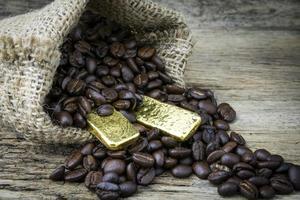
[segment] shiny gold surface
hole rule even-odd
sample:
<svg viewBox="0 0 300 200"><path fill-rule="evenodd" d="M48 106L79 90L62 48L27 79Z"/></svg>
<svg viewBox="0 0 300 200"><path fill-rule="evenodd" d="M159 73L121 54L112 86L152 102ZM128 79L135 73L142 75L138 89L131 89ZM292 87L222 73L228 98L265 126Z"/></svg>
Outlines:
<svg viewBox="0 0 300 200"><path fill-rule="evenodd" d="M130 144L134 143L139 136L139 133L129 121L119 112L115 110L113 114L109 116L100 116L94 112L90 113L87 118L88 126L88 131L92 133L96 137L110 150L118 150L126 148Z"/></svg>
<svg viewBox="0 0 300 200"><path fill-rule="evenodd" d="M201 122L201 118L198 114L170 104L163 103L150 97L144 96L142 105L138 109L136 113L137 117L137 121L147 126L160 129L163 132L181 141L187 140L197 129Z"/></svg>

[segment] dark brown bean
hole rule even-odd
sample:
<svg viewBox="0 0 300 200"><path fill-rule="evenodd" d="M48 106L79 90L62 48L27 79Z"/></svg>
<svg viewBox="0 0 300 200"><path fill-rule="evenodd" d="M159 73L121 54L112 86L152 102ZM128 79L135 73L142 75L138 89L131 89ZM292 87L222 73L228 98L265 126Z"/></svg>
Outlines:
<svg viewBox="0 0 300 200"><path fill-rule="evenodd" d="M153 168L142 168L138 171L137 176L137 183L141 185L145 185L144 186L148 185L152 182L155 177L155 169Z"/></svg>
<svg viewBox="0 0 300 200"><path fill-rule="evenodd" d="M81 151L76 151L72 152L69 156L69 157L66 158L65 165L67 169L74 169L82 163L83 157L81 153L79 152Z"/></svg>
<svg viewBox="0 0 300 200"><path fill-rule="evenodd" d="M133 162L132 162L128 164L126 168L126 172L127 178L129 181L136 182L136 173L137 175L136 170L136 168Z"/></svg>
<svg viewBox="0 0 300 200"><path fill-rule="evenodd" d="M218 186L218 194L224 197L228 197L233 196L237 194L238 194L239 188L237 184L229 182L226 182Z"/></svg>
<svg viewBox="0 0 300 200"><path fill-rule="evenodd" d="M275 196L275 192L273 188L271 186L267 185L260 187L259 190L260 196L265 199L270 199L274 197Z"/></svg>
<svg viewBox="0 0 300 200"><path fill-rule="evenodd" d="M99 184L102 180L103 175L102 172L98 171L97 171L90 171L85 178L85 185L88 189L89 188L95 189L98 183Z"/></svg>
<svg viewBox="0 0 300 200"><path fill-rule="evenodd" d="M222 120L215 120L213 123L213 124L217 129L224 130L226 131L230 129L229 124L226 122Z"/></svg>
<svg viewBox="0 0 300 200"><path fill-rule="evenodd" d="M152 155L155 161L156 166L163 167L165 163L165 155L163 151L164 150L158 150L154 152L153 151Z"/></svg>
<svg viewBox="0 0 300 200"><path fill-rule="evenodd" d="M117 184L106 182L102 182L98 184L96 188L96 194L98 195L99 199L104 200L117 200L119 198L120 188Z"/></svg>
<svg viewBox="0 0 300 200"><path fill-rule="evenodd" d="M192 154L195 161L200 161L204 160L206 155L205 152L205 146L203 142L199 141L195 141L192 146Z"/></svg>
<svg viewBox="0 0 300 200"><path fill-rule="evenodd" d="M148 75L143 73L142 74L138 74L138 75L134 77L133 81L136 86L140 88L141 88L147 85L148 81Z"/></svg>
<svg viewBox="0 0 300 200"><path fill-rule="evenodd" d="M227 143L222 147L222 151L223 150L228 153L233 151L237 145L237 143L232 141L231 141Z"/></svg>
<svg viewBox="0 0 300 200"><path fill-rule="evenodd" d="M100 105L96 110L97 114L100 116L108 116L113 114L114 110L113 106L112 106L109 104L102 104L104 105Z"/></svg>
<svg viewBox="0 0 300 200"><path fill-rule="evenodd" d="M123 197L127 197L131 196L135 193L137 192L137 185L133 182L128 181L126 182L125 182L119 185L122 198Z"/></svg>
<svg viewBox="0 0 300 200"><path fill-rule="evenodd" d="M207 156L207 161L210 165L211 164L217 161L221 158L222 158L223 155L227 153L223 150L217 150L209 154L208 158Z"/></svg>
<svg viewBox="0 0 300 200"><path fill-rule="evenodd" d="M206 93L205 92L200 90L196 90L192 88L190 88L189 90L188 88L187 95L189 98L193 98L198 100L202 100L207 98L208 97Z"/></svg>
<svg viewBox="0 0 300 200"><path fill-rule="evenodd" d="M300 166L296 165L294 165L290 167L288 171L288 175L289 179L293 185L296 191L299 191L300 189Z"/></svg>
<svg viewBox="0 0 300 200"><path fill-rule="evenodd" d="M226 121L230 122L234 121L236 117L236 113L230 105L226 103L221 103L218 107L217 111L221 119L225 120Z"/></svg>
<svg viewBox="0 0 300 200"><path fill-rule="evenodd" d="M65 167L63 166L61 166L57 168L50 174L49 178L54 181L59 181L64 180L65 171Z"/></svg>
<svg viewBox="0 0 300 200"><path fill-rule="evenodd" d="M125 53L125 46L121 43L117 42L113 42L110 47L110 52L113 56L118 58L122 57Z"/></svg>
<svg viewBox="0 0 300 200"><path fill-rule="evenodd" d="M162 144L160 140L152 140L148 143L147 150L148 152L152 152L157 150L161 148L162 148L163 145Z"/></svg>
<svg viewBox="0 0 300 200"><path fill-rule="evenodd" d="M178 162L177 159L171 158L172 157L168 157L165 159L164 168L169 169L174 167L177 163Z"/></svg>
<svg viewBox="0 0 300 200"><path fill-rule="evenodd" d="M139 48L138 51L138 56L144 60L150 59L153 55L154 57L154 55L156 51L154 48L148 47L141 47L143 48Z"/></svg>
<svg viewBox="0 0 300 200"><path fill-rule="evenodd" d="M95 158L91 155L88 155L84 157L83 160L83 167L88 171L93 171L97 170L98 164Z"/></svg>
<svg viewBox="0 0 300 200"><path fill-rule="evenodd" d="M74 126L81 128L85 128L87 124L86 121L86 119L79 113L75 113L73 117L73 120Z"/></svg>
<svg viewBox="0 0 300 200"><path fill-rule="evenodd" d="M240 159L241 158L237 155L232 153L225 153L221 158L221 164L225 165L231 168L232 167L236 164L239 163Z"/></svg>
<svg viewBox="0 0 300 200"><path fill-rule="evenodd" d="M133 78L134 80L134 75L132 71L129 67L125 66L124 65L121 69L122 77L125 82L132 82Z"/></svg>
<svg viewBox="0 0 300 200"><path fill-rule="evenodd" d="M198 105L199 109L205 110L208 114L212 115L215 114L217 109L216 106L209 101L205 100L201 100Z"/></svg>
<svg viewBox="0 0 300 200"><path fill-rule="evenodd" d="M125 171L126 166L125 161L118 159L110 159L112 160L108 160L105 164L103 168L104 172L104 173L113 172L117 173L119 175L123 174Z"/></svg>
<svg viewBox="0 0 300 200"><path fill-rule="evenodd" d="M69 112L63 111L59 112L55 112L54 114L54 117L56 121L60 126L64 127L71 126L73 123L73 119Z"/></svg>
<svg viewBox="0 0 300 200"><path fill-rule="evenodd" d="M271 155L267 150L263 149L259 149L254 152L254 153L257 159L257 160L262 161L266 161L269 156L271 156Z"/></svg>
<svg viewBox="0 0 300 200"><path fill-rule="evenodd" d="M250 178L247 180L258 187L262 186L270 184L269 183L269 179L268 179L264 177L259 176L255 176Z"/></svg>
<svg viewBox="0 0 300 200"><path fill-rule="evenodd" d="M118 184L119 182L119 178L120 178L118 174L114 172L109 172L105 174L104 175L102 178L102 182L108 182Z"/></svg>
<svg viewBox="0 0 300 200"><path fill-rule="evenodd" d="M112 102L118 99L118 95L117 91L111 88L107 88L103 89L101 93L105 98L107 102Z"/></svg>
<svg viewBox="0 0 300 200"><path fill-rule="evenodd" d="M250 200L253 200L258 198L259 194L259 192L256 186L249 182L250 181L244 180L246 181L242 181L239 186L241 195Z"/></svg>
<svg viewBox="0 0 300 200"><path fill-rule="evenodd" d="M173 148L177 146L178 144L178 143L174 138L167 136L163 136L161 139L161 140L163 144L164 145L168 148Z"/></svg>
<svg viewBox="0 0 300 200"><path fill-rule="evenodd" d="M240 145L244 145L246 143L244 139L241 135L234 132L231 132L230 135L230 139Z"/></svg>
<svg viewBox="0 0 300 200"><path fill-rule="evenodd" d="M272 188L274 189L276 193L281 194L288 194L292 193L294 189L293 186L293 185L286 177L282 176L273 176L270 180Z"/></svg>
<svg viewBox="0 0 300 200"><path fill-rule="evenodd" d="M128 149L129 153L133 154L134 153L142 151L147 147L148 143L147 139L142 137L140 137L136 143L136 144L129 146Z"/></svg>
<svg viewBox="0 0 300 200"><path fill-rule="evenodd" d="M80 169L76 169L73 171L69 171L65 173L65 181L72 182L82 182L84 179L87 173L87 170L82 168Z"/></svg>
<svg viewBox="0 0 300 200"><path fill-rule="evenodd" d="M149 168L147 167L151 167L153 166L155 161L152 155L150 154L139 152L135 153L133 153L133 158L132 156L134 163L135 163L142 167Z"/></svg>
<svg viewBox="0 0 300 200"><path fill-rule="evenodd" d="M202 179L206 179L211 172L211 170L208 164L204 161L200 162L195 162L192 167L194 174L198 177Z"/></svg>
<svg viewBox="0 0 300 200"><path fill-rule="evenodd" d="M176 147L172 149L169 149L169 155L174 158L184 158L189 156L190 154L191 156L191 150L187 148L183 147Z"/></svg>
<svg viewBox="0 0 300 200"><path fill-rule="evenodd" d="M211 173L210 175L209 173L208 180L213 184L218 185L222 183L227 180L227 179L231 177L232 173L227 171L219 170L221 171L216 171Z"/></svg>
<svg viewBox="0 0 300 200"><path fill-rule="evenodd" d="M184 178L189 177L192 173L192 168L191 166L179 164L180 165L178 165L171 170L172 175L175 177L180 178Z"/></svg>

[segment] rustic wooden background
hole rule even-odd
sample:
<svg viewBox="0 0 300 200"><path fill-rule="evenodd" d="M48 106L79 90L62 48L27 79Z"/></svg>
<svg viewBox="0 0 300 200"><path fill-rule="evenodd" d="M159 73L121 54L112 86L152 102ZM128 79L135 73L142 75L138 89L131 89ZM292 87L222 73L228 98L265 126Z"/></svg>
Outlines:
<svg viewBox="0 0 300 200"><path fill-rule="evenodd" d="M189 85L213 89L220 102L225 101L233 105L238 113L238 120L232 125L232 129L242 134L247 140L252 148L267 148L273 153L280 153L289 161L300 164L300 20L300 0L294 0L195 0L155 0L180 11L185 15L194 35L195 44L193 54L190 58L186 72L186 80ZM83 185L73 184L55 183L48 180L48 175L58 164L62 163L66 155L73 147L39 146L33 145L23 139L21 135L2 128L0 132L0 199L95 199L95 194L91 193ZM131 198L141 200L154 199L222 199L217 194L216 188L211 186L207 181L202 181L195 177L188 179L175 179L166 174L156 179L153 185L140 188L138 194ZM0 0L0 19L5 17L22 13L45 5L52 0ZM277 199L300 199L300 192L293 195L280 197Z"/></svg>

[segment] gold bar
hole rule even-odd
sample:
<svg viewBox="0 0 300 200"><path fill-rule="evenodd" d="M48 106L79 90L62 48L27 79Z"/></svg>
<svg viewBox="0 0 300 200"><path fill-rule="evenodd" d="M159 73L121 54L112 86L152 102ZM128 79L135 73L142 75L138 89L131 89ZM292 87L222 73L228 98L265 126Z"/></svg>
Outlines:
<svg viewBox="0 0 300 200"><path fill-rule="evenodd" d="M162 132L171 136L180 141L184 141L188 139L197 129L200 125L201 121L201 117L198 114L184 109L173 105L167 104L146 96L143 96L143 100L142 104L138 109L136 113L137 121L147 126L160 129Z"/></svg>
<svg viewBox="0 0 300 200"><path fill-rule="evenodd" d="M139 133L129 121L118 111L114 110L113 114L109 116L100 116L95 112L90 113L87 118L88 126L88 131L90 132L105 145L108 149L113 150L118 150L126 148L129 145L135 142L139 138Z"/></svg>

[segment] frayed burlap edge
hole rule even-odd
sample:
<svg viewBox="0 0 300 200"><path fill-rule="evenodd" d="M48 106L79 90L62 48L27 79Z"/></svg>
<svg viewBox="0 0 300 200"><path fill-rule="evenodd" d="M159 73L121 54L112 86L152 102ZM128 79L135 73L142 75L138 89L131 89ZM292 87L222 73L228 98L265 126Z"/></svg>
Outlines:
<svg viewBox="0 0 300 200"><path fill-rule="evenodd" d="M59 63L60 56L59 47L62 43L64 38L78 21L80 16L87 6L88 0L57 0L44 8L33 12L0 21L0 122L2 126L9 127L25 135L25 137L32 141L42 143L59 143L63 144L80 143L94 138L87 131L75 128L62 128L52 123L49 115L44 112L43 107L44 98L51 88L54 75ZM94 0L89 3L88 8L95 10L102 15L110 18L131 28L136 34L137 39L142 42L153 45L157 48L160 55L165 58L166 62L167 73L180 85L184 86L183 76L186 60L191 50L191 37L188 29L181 15L171 10L162 7L150 1L145 0L141 1L137 0Z"/></svg>

